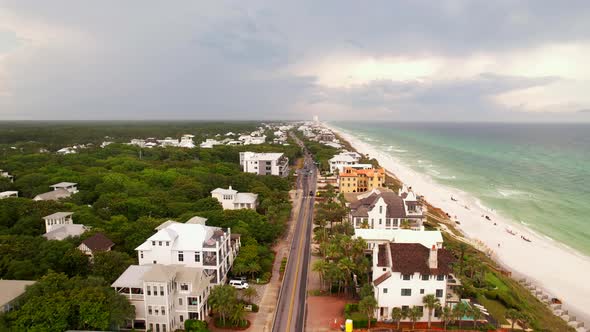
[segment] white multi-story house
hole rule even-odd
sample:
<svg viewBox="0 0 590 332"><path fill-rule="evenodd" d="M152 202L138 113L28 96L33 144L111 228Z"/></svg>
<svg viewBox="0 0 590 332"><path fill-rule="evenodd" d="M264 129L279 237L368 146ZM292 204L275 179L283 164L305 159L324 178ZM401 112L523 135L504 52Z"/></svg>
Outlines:
<svg viewBox="0 0 590 332"><path fill-rule="evenodd" d="M57 212L50 215L43 217L44 222L45 220L46 233L50 232L65 225L70 225L74 223L72 218L73 212Z"/></svg>
<svg viewBox="0 0 590 332"><path fill-rule="evenodd" d="M185 223L170 221L166 222L156 228L158 231L137 248L139 265L161 264L168 265L178 264L186 266L203 268L206 275L212 277L211 284L221 284L226 282L228 272L239 250L240 242L239 236L233 236L230 229L224 230L220 228L203 225L202 218L194 218Z"/></svg>
<svg viewBox="0 0 590 332"><path fill-rule="evenodd" d="M357 195L357 199L349 204L350 211L349 220L355 228L394 229L405 227L417 230L422 229L422 223L425 217L425 208L417 201L416 196L412 192L404 193L406 195L398 196L395 192L382 191L375 189L371 191L363 194ZM403 223L407 220L407 225Z"/></svg>
<svg viewBox="0 0 590 332"><path fill-rule="evenodd" d="M242 135L237 139L242 142L243 142L243 145L255 145L264 144L266 140L266 136L262 135L262 136Z"/></svg>
<svg viewBox="0 0 590 332"><path fill-rule="evenodd" d="M216 145L223 145L223 143L214 139L207 139L199 145L201 146L199 147L204 148L212 148Z"/></svg>
<svg viewBox="0 0 590 332"><path fill-rule="evenodd" d="M234 191L230 185L228 189L217 188L211 192L212 197L217 199L221 203L224 210L249 209L256 209L258 202L258 195L251 193L240 193L235 190Z"/></svg>
<svg viewBox="0 0 590 332"><path fill-rule="evenodd" d="M63 182L49 186L54 190L45 193L39 194L32 199L36 201L49 200L58 200L63 198L67 198L74 194L78 192L77 183Z"/></svg>
<svg viewBox="0 0 590 332"><path fill-rule="evenodd" d="M454 257L446 250L433 245L429 248L419 243L386 243L375 246L373 250L373 256L372 279L375 297L377 301L376 317L379 321L390 319L392 308L397 307L406 310L414 306L422 307L423 317L418 321L426 321L428 317L428 310L424 309L423 296L431 294L437 297L443 307L447 304L448 282L455 279L451 274ZM433 316L433 321L440 320L436 312Z"/></svg>
<svg viewBox="0 0 590 332"><path fill-rule="evenodd" d="M194 135L186 134L181 137L180 142L178 145L179 147L188 148L194 148L195 146L193 139L195 137Z"/></svg>
<svg viewBox="0 0 590 332"><path fill-rule="evenodd" d="M207 276L202 268L188 267L181 265L169 265L155 264L153 265L132 265L111 285L120 294L125 296L135 308L135 319L128 323L128 328L144 329L155 332L169 332L184 328L184 321L188 319L205 320L208 310L207 300L211 289L210 276Z"/></svg>
<svg viewBox="0 0 590 332"><path fill-rule="evenodd" d="M329 159L330 173L334 173L333 174L342 172L343 167L347 167L358 164L358 159L352 157L348 155L343 154L339 154Z"/></svg>
<svg viewBox="0 0 590 332"><path fill-rule="evenodd" d="M244 152L240 152L240 164L244 172L252 173L260 175L273 175L285 177L289 174L288 158L282 153L266 153Z"/></svg>

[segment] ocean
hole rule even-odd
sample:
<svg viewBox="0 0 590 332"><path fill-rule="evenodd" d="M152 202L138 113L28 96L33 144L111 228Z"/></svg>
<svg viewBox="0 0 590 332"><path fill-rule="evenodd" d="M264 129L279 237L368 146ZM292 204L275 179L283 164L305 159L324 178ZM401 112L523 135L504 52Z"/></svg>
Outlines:
<svg viewBox="0 0 590 332"><path fill-rule="evenodd" d="M458 189L474 197L484 206L553 240L558 241L590 257L590 124L524 124L488 123L405 123L383 122L330 122L330 125L369 144L381 152L389 154L415 171L431 177L435 182Z"/></svg>

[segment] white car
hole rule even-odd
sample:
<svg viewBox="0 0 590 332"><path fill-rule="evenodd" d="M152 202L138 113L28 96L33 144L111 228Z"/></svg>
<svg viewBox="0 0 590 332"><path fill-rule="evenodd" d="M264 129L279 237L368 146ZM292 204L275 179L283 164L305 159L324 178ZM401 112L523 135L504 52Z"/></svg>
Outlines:
<svg viewBox="0 0 590 332"><path fill-rule="evenodd" d="M242 280L230 280L229 284L235 288L238 289L245 289L249 288L249 284L246 281Z"/></svg>

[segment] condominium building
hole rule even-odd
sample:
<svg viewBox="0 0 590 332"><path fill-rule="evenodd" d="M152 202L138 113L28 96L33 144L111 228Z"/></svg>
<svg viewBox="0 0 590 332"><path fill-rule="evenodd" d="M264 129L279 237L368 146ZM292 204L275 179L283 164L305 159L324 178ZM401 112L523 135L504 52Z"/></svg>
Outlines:
<svg viewBox="0 0 590 332"><path fill-rule="evenodd" d="M260 175L274 175L284 177L289 175L289 159L282 153L266 153L244 152L240 152L240 164L243 171Z"/></svg>
<svg viewBox="0 0 590 332"><path fill-rule="evenodd" d="M155 332L169 332L184 328L184 321L187 319L204 320L208 311L207 299L211 290L210 276L207 276L202 268L188 267L181 265L169 265L155 264L153 265L132 265L111 285L118 293L125 296L135 308L135 318L127 324L129 328L144 329Z"/></svg>
<svg viewBox="0 0 590 332"><path fill-rule="evenodd" d="M240 245L240 236L232 233L230 229L225 230L205 225L206 218L194 217L185 223L181 223L171 220L165 222L156 228L157 232L137 248L139 265L130 266L112 285L119 293L125 295L136 308L136 317L129 325L138 328L144 328L162 332L174 331L183 327L184 320L189 319L204 320L208 311L207 300L212 286L226 282L228 273L237 255Z"/></svg>
<svg viewBox="0 0 590 332"><path fill-rule="evenodd" d="M385 172L383 168L360 169L356 169L352 167L344 167L342 172L339 175L339 189L341 193L353 193L370 191L375 188L384 187L385 185Z"/></svg>

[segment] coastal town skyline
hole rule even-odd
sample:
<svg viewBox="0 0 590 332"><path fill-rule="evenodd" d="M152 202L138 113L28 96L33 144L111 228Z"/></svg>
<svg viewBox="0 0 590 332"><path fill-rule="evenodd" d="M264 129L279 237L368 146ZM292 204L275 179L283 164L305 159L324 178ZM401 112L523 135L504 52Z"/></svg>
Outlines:
<svg viewBox="0 0 590 332"><path fill-rule="evenodd" d="M421 2L381 2L366 6L344 3L295 2L288 4L260 1L244 3L230 2L186 2L146 4L141 2L83 4L70 1L44 3L21 1L4 1L0 7L0 120L222 119L226 120L265 119L308 119L317 114L321 120L460 121L499 121L590 122L590 98L585 91L590 81L590 65L584 60L590 56L590 8L585 1L572 1L566 6L544 1L474 3L469 1Z"/></svg>

